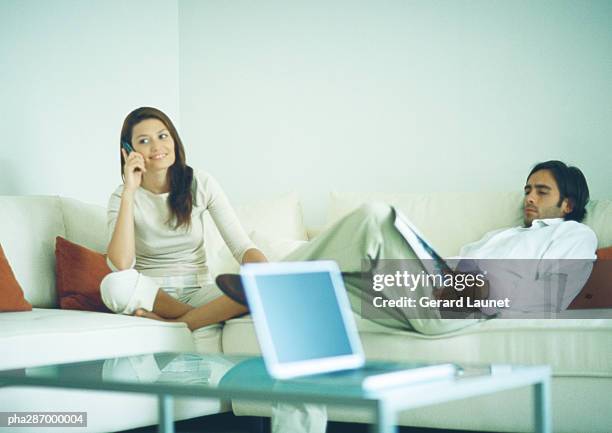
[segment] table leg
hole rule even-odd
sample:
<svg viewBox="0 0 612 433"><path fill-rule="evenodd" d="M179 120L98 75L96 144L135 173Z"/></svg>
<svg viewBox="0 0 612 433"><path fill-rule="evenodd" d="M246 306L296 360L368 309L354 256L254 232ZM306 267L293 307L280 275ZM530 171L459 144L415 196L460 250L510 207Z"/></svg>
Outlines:
<svg viewBox="0 0 612 433"><path fill-rule="evenodd" d="M388 405L381 401L379 401L375 408L375 423L371 427L371 433L397 433L398 431L396 423L396 413Z"/></svg>
<svg viewBox="0 0 612 433"><path fill-rule="evenodd" d="M159 433L174 433L173 406L173 399L171 395L164 394L160 394L158 398L158 422L159 424L158 429Z"/></svg>
<svg viewBox="0 0 612 433"><path fill-rule="evenodd" d="M535 418L535 429L536 433L552 433L552 426L550 400L550 379L548 378L544 381L535 385L534 388Z"/></svg>

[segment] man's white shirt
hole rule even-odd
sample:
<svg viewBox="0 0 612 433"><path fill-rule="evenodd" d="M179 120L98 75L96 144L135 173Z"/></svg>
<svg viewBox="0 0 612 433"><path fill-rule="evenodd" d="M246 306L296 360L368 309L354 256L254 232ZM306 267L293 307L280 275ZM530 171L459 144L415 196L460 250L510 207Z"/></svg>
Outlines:
<svg viewBox="0 0 612 433"><path fill-rule="evenodd" d="M554 312L566 309L588 280L596 256L597 240L595 233L587 226L575 221L565 221L559 217L552 219L535 219L530 227L517 227L492 231L476 242L464 246L460 252L461 259L479 259L478 264L481 270L486 271L490 284L490 299L510 299L510 310L528 312ZM492 314L498 310L482 309L486 313Z"/></svg>

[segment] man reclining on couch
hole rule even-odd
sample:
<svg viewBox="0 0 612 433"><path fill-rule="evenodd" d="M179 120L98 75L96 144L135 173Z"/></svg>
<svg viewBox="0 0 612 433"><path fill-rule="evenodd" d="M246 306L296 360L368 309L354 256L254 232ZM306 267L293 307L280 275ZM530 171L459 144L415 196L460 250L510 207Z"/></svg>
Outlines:
<svg viewBox="0 0 612 433"><path fill-rule="evenodd" d="M480 240L462 247L460 257L479 259L529 259L533 260L564 259L573 263L566 282L562 298L547 296L551 305L543 306L555 311L565 309L579 292L590 275L598 241L593 231L581 222L586 214L585 207L589 199L589 191L585 177L577 167L569 167L561 161L547 161L536 165L529 174L524 188L525 194L523 202L524 226L498 230L488 233ZM366 204L345 217L307 244L288 255L284 260L295 261L326 259L335 260L342 269L347 289L353 296L361 299L366 291L371 291L371 284L365 284L362 275L362 259L369 259L373 262L383 259L416 259L415 255L394 225L394 212L391 206L384 204ZM428 334L439 334L465 327L478 319L448 320L403 308L400 314L391 314L384 324ZM164 317L159 313L168 309L162 303L179 301L160 296L159 290L150 288L158 292L152 305L143 305L130 299L131 305L140 305L135 314L145 317L163 320L184 321L192 330L214 323L213 315L207 311L208 305L197 307L184 306L186 312L178 317ZM101 285L103 299L126 298L125 291L142 292L135 287L126 287L110 273ZM493 299L502 296L495 284L473 296L487 297L487 289ZM431 288L420 287L410 296L419 297L431 295ZM550 285L527 284L528 288L534 290L548 290ZM437 296L453 297L453 293L447 291ZM541 311L541 297L535 297L540 305L532 306ZM531 305L520 305L524 311L529 311ZM248 312L243 305L242 313Z"/></svg>

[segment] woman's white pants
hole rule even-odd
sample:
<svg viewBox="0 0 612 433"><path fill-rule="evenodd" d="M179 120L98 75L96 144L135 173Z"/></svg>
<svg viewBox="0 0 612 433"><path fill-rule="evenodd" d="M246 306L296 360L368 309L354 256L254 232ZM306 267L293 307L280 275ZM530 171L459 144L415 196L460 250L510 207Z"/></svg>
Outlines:
<svg viewBox="0 0 612 433"><path fill-rule="evenodd" d="M113 272L104 277L100 286L102 300L111 311L121 314L132 315L137 309L142 308L152 312L157 293L160 289L181 302L196 307L203 305L222 295L222 293L215 284L197 275L159 277L150 277L142 274L134 269ZM213 324L193 331L193 335L195 347L198 352L210 354L222 352L221 343L221 324Z"/></svg>

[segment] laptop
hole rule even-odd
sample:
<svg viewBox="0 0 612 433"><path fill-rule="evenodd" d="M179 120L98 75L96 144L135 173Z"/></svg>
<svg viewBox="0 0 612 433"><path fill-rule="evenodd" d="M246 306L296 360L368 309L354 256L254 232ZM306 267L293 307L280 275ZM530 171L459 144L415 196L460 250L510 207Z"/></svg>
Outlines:
<svg viewBox="0 0 612 433"><path fill-rule="evenodd" d="M454 377L456 370L453 364L434 365L410 363L376 362L367 365L353 314L338 265L332 261L309 261L304 262L251 263L241 266L241 278L267 371L275 379L287 379L310 375L322 375L348 381L352 383L359 382L365 389L376 389L424 381Z"/></svg>

